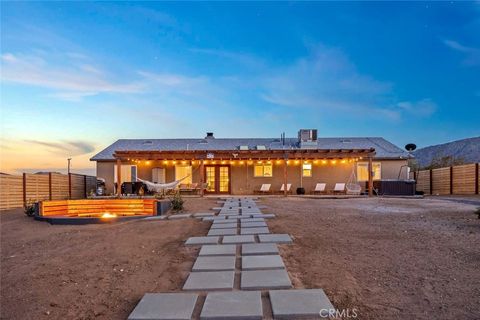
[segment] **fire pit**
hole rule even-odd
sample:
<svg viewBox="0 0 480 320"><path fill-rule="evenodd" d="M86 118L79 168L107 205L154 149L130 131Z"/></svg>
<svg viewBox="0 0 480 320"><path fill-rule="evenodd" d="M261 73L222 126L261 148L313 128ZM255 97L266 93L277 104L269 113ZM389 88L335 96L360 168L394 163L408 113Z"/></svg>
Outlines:
<svg viewBox="0 0 480 320"><path fill-rule="evenodd" d="M40 201L35 219L43 221L47 221L53 224L80 224L107 223L140 218L157 214L157 199L83 199L81 200L56 200Z"/></svg>

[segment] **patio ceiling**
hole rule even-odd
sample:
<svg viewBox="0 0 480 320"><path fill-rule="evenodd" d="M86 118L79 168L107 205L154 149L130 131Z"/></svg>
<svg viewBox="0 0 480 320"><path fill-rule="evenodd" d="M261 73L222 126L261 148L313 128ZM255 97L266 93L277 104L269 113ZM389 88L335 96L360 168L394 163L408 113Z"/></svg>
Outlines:
<svg viewBox="0 0 480 320"><path fill-rule="evenodd" d="M199 160L206 159L243 160L251 160L300 159L309 159L362 158L371 158L375 156L375 148L367 149L306 149L284 150L233 150L229 151L223 150L214 151L216 150L203 151L195 150L173 151L154 151L130 150L128 151L116 150L113 155L115 159L120 160L138 159L139 160Z"/></svg>

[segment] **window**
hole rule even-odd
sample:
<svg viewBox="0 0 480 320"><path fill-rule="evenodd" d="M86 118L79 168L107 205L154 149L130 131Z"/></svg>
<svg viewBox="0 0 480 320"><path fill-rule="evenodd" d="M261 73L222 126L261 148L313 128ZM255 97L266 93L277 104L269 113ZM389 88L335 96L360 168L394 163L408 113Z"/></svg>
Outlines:
<svg viewBox="0 0 480 320"><path fill-rule="evenodd" d="M135 165L121 165L121 177L122 183L125 182L136 182L137 178L137 166ZM115 163L114 168L114 183L118 182L117 181L117 166Z"/></svg>
<svg viewBox="0 0 480 320"><path fill-rule="evenodd" d="M179 165L175 166L175 180L179 180L185 177L188 177L182 181L182 183L187 184L191 184L192 182L192 167L188 165Z"/></svg>
<svg viewBox="0 0 480 320"><path fill-rule="evenodd" d="M368 162L358 162L357 165L357 177L358 181L368 181ZM379 162L373 162L372 167L373 165L373 180L380 180L381 178L381 163Z"/></svg>
<svg viewBox="0 0 480 320"><path fill-rule="evenodd" d="M261 165L255 165L254 168L254 177L271 177L273 176L272 171L272 165L270 164L264 164L266 165L259 164Z"/></svg>
<svg viewBox="0 0 480 320"><path fill-rule="evenodd" d="M153 168L152 171L152 182L157 183L164 183L166 182L165 173L165 168Z"/></svg>
<svg viewBox="0 0 480 320"><path fill-rule="evenodd" d="M312 164L308 163L304 163L302 169L302 173L303 177L311 177L312 175Z"/></svg>

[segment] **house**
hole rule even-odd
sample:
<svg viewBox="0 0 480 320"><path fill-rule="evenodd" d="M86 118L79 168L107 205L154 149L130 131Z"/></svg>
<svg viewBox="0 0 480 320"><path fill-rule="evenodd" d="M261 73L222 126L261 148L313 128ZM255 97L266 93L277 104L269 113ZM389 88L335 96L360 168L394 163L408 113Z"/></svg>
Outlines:
<svg viewBox="0 0 480 320"><path fill-rule="evenodd" d="M91 158L96 163L97 177L105 180L107 194L117 192L114 187L119 175L121 182L135 181L137 177L141 179L161 183L167 183L186 177L182 183L208 183L205 193L238 195L251 194L263 184L271 184L272 190L279 191L283 183L292 184L292 190L302 186L308 194L319 183L327 183L327 190L332 189L336 183L345 183L355 178L365 191L375 179L407 179L408 175L407 161L409 154L381 137L323 138L318 138L316 129L304 129L299 131L298 138L217 138L210 132L203 138L181 139L120 139ZM370 164L372 169L368 170Z"/></svg>

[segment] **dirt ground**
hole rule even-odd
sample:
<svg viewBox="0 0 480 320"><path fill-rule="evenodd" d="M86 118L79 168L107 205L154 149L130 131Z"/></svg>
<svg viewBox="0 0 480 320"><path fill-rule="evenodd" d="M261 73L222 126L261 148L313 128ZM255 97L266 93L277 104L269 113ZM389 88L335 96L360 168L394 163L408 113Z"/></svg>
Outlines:
<svg viewBox="0 0 480 320"><path fill-rule="evenodd" d="M290 233L294 238L293 245L282 246L281 252L295 287L300 288L323 288L337 308L357 308L360 319L480 319L480 221L473 213L475 206L432 199L370 199L320 200L295 198L283 199L270 198L262 201L279 217L268 222L271 230L277 233Z"/></svg>
<svg viewBox="0 0 480 320"><path fill-rule="evenodd" d="M263 198L260 203L270 207L263 211L276 213L278 217L267 222L273 232L291 234L294 239L293 245L281 245L281 252L295 288L323 288L337 308L357 309L360 319L480 319L480 222L473 213L475 206L432 199L344 199L340 200L289 198ZM190 236L206 234L209 224L192 219L165 221L135 221L106 225L68 226L54 226L28 218L19 210L1 213L1 319L125 319L145 292L180 291L199 250L183 246L184 240ZM188 212L200 212L215 206L215 199L187 199L186 208Z"/></svg>
<svg viewBox="0 0 480 320"><path fill-rule="evenodd" d="M145 292L177 291L181 289L199 249L186 248L183 244L187 237L206 234L209 224L195 219L186 219L167 221L142 221L138 220L104 225L62 226L36 221L25 216L21 209L1 213L1 282L0 319L126 319ZM186 199L186 212L204 212L215 205L215 200L211 199L199 201L195 199Z"/></svg>

